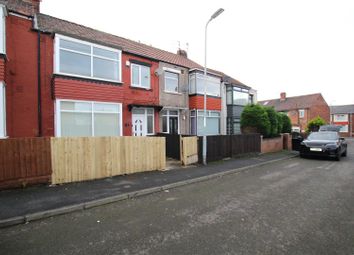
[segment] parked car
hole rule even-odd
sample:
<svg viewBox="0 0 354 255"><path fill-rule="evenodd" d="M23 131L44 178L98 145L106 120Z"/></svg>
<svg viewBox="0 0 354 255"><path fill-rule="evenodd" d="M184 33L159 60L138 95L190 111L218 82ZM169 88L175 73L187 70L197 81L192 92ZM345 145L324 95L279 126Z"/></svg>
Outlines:
<svg viewBox="0 0 354 255"><path fill-rule="evenodd" d="M341 126L331 125L324 125L320 127L319 131L330 131L339 132L341 128Z"/></svg>
<svg viewBox="0 0 354 255"><path fill-rule="evenodd" d="M305 140L301 142L300 147L300 157L311 156L325 156L329 157L334 158L338 161L340 160L341 156L347 156L347 144L344 138L341 138L337 132L333 131L323 131L319 132L314 132L309 135Z"/></svg>

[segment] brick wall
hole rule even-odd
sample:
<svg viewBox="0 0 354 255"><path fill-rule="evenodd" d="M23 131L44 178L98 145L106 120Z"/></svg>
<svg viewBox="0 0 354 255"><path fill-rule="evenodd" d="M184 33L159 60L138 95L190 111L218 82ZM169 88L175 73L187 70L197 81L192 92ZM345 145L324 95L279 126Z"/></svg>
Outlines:
<svg viewBox="0 0 354 255"><path fill-rule="evenodd" d="M189 96L189 108L192 109L204 109L204 96L200 95ZM209 97L207 97L207 110L212 110L221 111L221 98Z"/></svg>
<svg viewBox="0 0 354 255"><path fill-rule="evenodd" d="M261 142L261 153L268 153L282 151L283 149L283 135L279 136L281 137L273 138L266 138L266 139L262 137Z"/></svg>
<svg viewBox="0 0 354 255"><path fill-rule="evenodd" d="M5 77L5 61L4 57L1 57L0 55L0 81L4 81Z"/></svg>

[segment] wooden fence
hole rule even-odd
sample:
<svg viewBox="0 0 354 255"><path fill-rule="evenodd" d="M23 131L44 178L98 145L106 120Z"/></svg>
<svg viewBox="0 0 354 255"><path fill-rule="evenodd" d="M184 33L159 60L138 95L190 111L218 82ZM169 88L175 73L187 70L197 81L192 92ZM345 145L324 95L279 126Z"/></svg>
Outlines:
<svg viewBox="0 0 354 255"><path fill-rule="evenodd" d="M165 146L166 144L166 157L169 157L178 160L180 160L180 136L182 135L176 134L170 134L160 133L156 135L159 137L165 137L166 141Z"/></svg>
<svg viewBox="0 0 354 255"><path fill-rule="evenodd" d="M243 154L254 153L260 153L261 149L261 138L259 134L243 134L239 135L227 135L207 136L207 162L215 161L230 157L235 157L239 156ZM202 163L203 158L202 155L203 139L199 136L198 143L199 162Z"/></svg>
<svg viewBox="0 0 354 255"><path fill-rule="evenodd" d="M51 143L53 168L52 183L54 184L72 182L102 178L118 175L147 171L157 170L161 170L165 168L165 139L154 137L84 137L82 138L52 138Z"/></svg>
<svg viewBox="0 0 354 255"><path fill-rule="evenodd" d="M182 165L188 165L199 162L198 161L198 138L195 136L191 137L181 137L180 140L181 146L180 144L181 152L181 157L180 155Z"/></svg>
<svg viewBox="0 0 354 255"><path fill-rule="evenodd" d="M15 139L0 139L0 189L14 187L18 187L25 186L32 183L48 183L50 180L52 171L50 143L50 138L21 138Z"/></svg>
<svg viewBox="0 0 354 255"><path fill-rule="evenodd" d="M79 138L28 138L8 139L0 140L0 189L11 187L19 187L31 183L47 183L51 182L54 184L89 180L145 171L160 170L164 169L166 164L165 155L165 138L149 137L81 137Z"/></svg>

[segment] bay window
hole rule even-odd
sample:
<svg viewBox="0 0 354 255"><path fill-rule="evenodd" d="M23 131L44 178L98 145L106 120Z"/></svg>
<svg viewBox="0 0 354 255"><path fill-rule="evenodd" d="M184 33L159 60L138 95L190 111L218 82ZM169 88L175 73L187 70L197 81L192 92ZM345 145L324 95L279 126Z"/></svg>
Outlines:
<svg viewBox="0 0 354 255"><path fill-rule="evenodd" d="M107 103L95 102L79 101L57 100L57 114L56 118L57 122L57 136L118 136L122 135L122 109L121 104L115 103Z"/></svg>
<svg viewBox="0 0 354 255"><path fill-rule="evenodd" d="M4 7L0 4L0 54L5 54L6 50L6 42L5 23L5 11Z"/></svg>
<svg viewBox="0 0 354 255"><path fill-rule="evenodd" d="M0 82L0 138L2 138L6 137L6 114L5 91L5 84L2 82Z"/></svg>
<svg viewBox="0 0 354 255"><path fill-rule="evenodd" d="M131 66L131 85L134 87L139 87L147 89L150 89L150 67L148 66L141 65L132 63Z"/></svg>
<svg viewBox="0 0 354 255"><path fill-rule="evenodd" d="M191 134L198 135L219 135L220 133L220 112L218 111L206 111L206 124L204 127L204 110L194 110L190 112L191 116Z"/></svg>
<svg viewBox="0 0 354 255"><path fill-rule="evenodd" d="M226 101L227 105L237 105L244 106L250 103L252 103L253 99L253 97L251 98L247 90L236 87L231 87L231 86L227 88Z"/></svg>
<svg viewBox="0 0 354 255"><path fill-rule="evenodd" d="M61 74L110 81L117 82L121 82L121 51L119 50L79 40L59 35L57 35L55 39L55 51L56 73Z"/></svg>
<svg viewBox="0 0 354 255"><path fill-rule="evenodd" d="M213 96L220 97L220 86L221 80L220 78L208 75L205 82L205 79L204 74L197 73L193 73L189 75L190 93L191 94L204 94L204 90L206 90L206 94L210 96Z"/></svg>

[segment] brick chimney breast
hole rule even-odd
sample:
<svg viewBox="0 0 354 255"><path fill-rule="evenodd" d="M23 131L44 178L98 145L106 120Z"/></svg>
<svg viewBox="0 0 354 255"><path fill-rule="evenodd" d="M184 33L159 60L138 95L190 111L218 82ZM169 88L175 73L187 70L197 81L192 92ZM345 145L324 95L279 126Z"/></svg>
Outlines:
<svg viewBox="0 0 354 255"><path fill-rule="evenodd" d="M187 58L187 51L186 50L178 49L177 54L179 55Z"/></svg>
<svg viewBox="0 0 354 255"><path fill-rule="evenodd" d="M32 5L33 12L35 13L39 13L40 11L40 2L43 0L21 0L24 2L30 5Z"/></svg>
<svg viewBox="0 0 354 255"><path fill-rule="evenodd" d="M280 101L285 101L286 99L286 94L287 93L283 92L281 93L280 94Z"/></svg>

